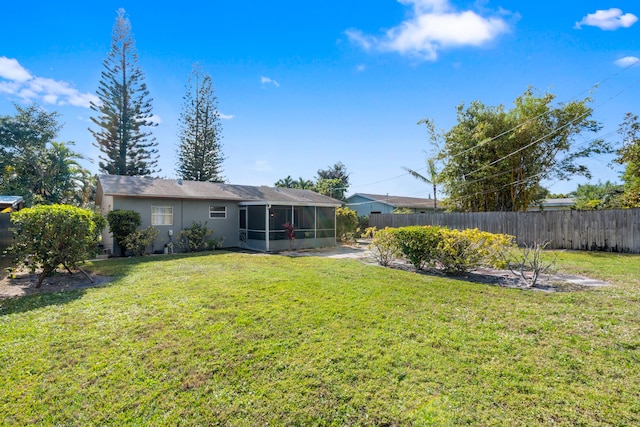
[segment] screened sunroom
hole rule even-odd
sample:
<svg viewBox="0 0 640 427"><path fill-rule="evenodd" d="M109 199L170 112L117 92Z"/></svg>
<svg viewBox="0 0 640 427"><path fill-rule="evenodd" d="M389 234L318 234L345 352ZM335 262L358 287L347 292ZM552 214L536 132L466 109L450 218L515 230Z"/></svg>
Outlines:
<svg viewBox="0 0 640 427"><path fill-rule="evenodd" d="M292 249L316 248L336 245L336 206L282 204L246 203L239 206L239 236L240 246L245 248L268 252L277 252ZM295 239L290 239L284 224L292 224L294 228L293 235Z"/></svg>

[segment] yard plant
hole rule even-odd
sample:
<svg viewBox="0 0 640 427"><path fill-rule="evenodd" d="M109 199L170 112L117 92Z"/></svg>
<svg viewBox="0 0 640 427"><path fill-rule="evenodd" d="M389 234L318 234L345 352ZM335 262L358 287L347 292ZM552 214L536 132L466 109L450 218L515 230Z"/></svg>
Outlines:
<svg viewBox="0 0 640 427"><path fill-rule="evenodd" d="M113 276L112 283L98 288L0 301L0 424L7 425L344 425L476 425L509 426L554 425L640 425L640 257L636 255L558 252L558 269L609 281L613 286L588 291L548 293L509 289L363 264L355 260L241 254L218 251L207 255L187 254L108 260L88 266L94 273Z"/></svg>
<svg viewBox="0 0 640 427"><path fill-rule="evenodd" d="M32 271L40 270L36 287L40 287L44 279L52 274L58 267L62 266L68 270L77 268L81 262L94 257L97 252L98 239L106 223L105 219L100 215L89 210L67 205L41 205L16 212L11 215L12 229L15 236L15 244L9 251L15 256L19 265L26 267Z"/></svg>

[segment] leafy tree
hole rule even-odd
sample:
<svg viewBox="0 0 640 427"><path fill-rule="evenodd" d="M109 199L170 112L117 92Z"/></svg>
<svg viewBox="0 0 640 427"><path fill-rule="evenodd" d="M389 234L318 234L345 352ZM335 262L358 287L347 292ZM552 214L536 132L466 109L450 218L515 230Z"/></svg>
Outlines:
<svg viewBox="0 0 640 427"><path fill-rule="evenodd" d="M324 195L330 197L340 200L345 201L345 194L347 190L347 187L343 186L343 181L337 177L332 179L319 179L316 184L315 189L316 192Z"/></svg>
<svg viewBox="0 0 640 427"><path fill-rule="evenodd" d="M224 159L221 149L222 130L216 95L211 76L203 71L197 62L193 67L186 87L187 91L184 97L183 109L180 118L180 139L177 172L182 179L200 181L224 182L222 175L222 163Z"/></svg>
<svg viewBox="0 0 640 427"><path fill-rule="evenodd" d="M58 266L63 265L70 273L72 268L78 268L79 263L94 256L97 252L97 245L98 239L105 225L105 221L103 217L91 211L67 205L40 205L35 207L23 209L11 215L11 220L14 226L13 231L16 243L10 250L16 257L20 264L29 267L33 272L38 268L42 269L36 287L40 287L44 279L52 274Z"/></svg>
<svg viewBox="0 0 640 427"><path fill-rule="evenodd" d="M624 191L623 186L606 181L605 183L598 182L597 184L584 184L578 185L577 189L569 195L576 200L575 209L582 210L612 209L621 207L621 197Z"/></svg>
<svg viewBox="0 0 640 427"><path fill-rule="evenodd" d="M107 221L109 225L109 229L113 236L116 243L120 248L124 247L124 241L126 237L136 232L137 228L141 225L142 221L139 212L128 210L115 209L107 213ZM125 251L121 251L121 255L125 256Z"/></svg>
<svg viewBox="0 0 640 427"><path fill-rule="evenodd" d="M91 103L91 108L98 114L90 120L98 126L98 130L89 129L96 141L95 145L101 152L99 167L102 172L115 175L149 175L156 172L157 158L157 143L146 128L158 126L152 119L151 99L144 80L144 76L138 64L138 56L129 19L125 17L125 10L119 8L112 32L111 49L103 63L104 67L97 92L100 103Z"/></svg>
<svg viewBox="0 0 640 427"><path fill-rule="evenodd" d="M317 174L316 191L322 194L341 200L345 200L345 194L349 186L349 174L347 171L346 167L341 161L325 169L318 169Z"/></svg>
<svg viewBox="0 0 640 427"><path fill-rule="evenodd" d="M624 207L640 207L640 123L638 120L638 116L631 113L627 113L623 122L620 126L619 131L623 138L623 146L618 152L617 162L626 166L622 177L625 183L624 186L625 191L622 198Z"/></svg>
<svg viewBox="0 0 640 427"><path fill-rule="evenodd" d="M590 171L579 161L594 155L611 152L611 146L600 139L591 140L579 146L573 143L576 136L584 132L597 132L601 126L591 118L590 98L554 106L555 95L547 93L537 96L531 87L515 100L513 109L506 111L503 106L492 107L475 100L466 109L463 103L457 108L457 124L444 134L444 146L439 155L445 166L439 176L455 209L465 211L525 211L530 204L536 202L545 192L540 182L549 179L565 179L577 175L590 177Z"/></svg>
<svg viewBox="0 0 640 427"><path fill-rule="evenodd" d="M58 121L59 114L55 112L47 113L35 104L25 108L16 106L16 116L0 116L0 193L22 196L28 206L37 203L60 203L87 206L92 199L94 186L91 174L78 163L83 157L71 149L73 142L56 142L55 140L61 127Z"/></svg>

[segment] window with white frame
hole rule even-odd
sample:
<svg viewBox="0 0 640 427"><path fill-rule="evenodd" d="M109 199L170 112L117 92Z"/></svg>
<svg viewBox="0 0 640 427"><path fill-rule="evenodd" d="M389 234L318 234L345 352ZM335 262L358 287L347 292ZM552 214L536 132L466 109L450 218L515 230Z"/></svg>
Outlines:
<svg viewBox="0 0 640 427"><path fill-rule="evenodd" d="M227 207L225 206L221 206L211 205L209 211L209 218L212 219L226 219L227 215Z"/></svg>
<svg viewBox="0 0 640 427"><path fill-rule="evenodd" d="M152 208L151 222L153 226L166 225L173 225L173 206L167 206L153 205Z"/></svg>

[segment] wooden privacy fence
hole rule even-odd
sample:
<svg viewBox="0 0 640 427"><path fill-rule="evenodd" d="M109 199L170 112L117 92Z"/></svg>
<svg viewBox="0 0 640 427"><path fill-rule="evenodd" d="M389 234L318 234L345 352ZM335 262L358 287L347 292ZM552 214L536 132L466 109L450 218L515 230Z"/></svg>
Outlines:
<svg viewBox="0 0 640 427"><path fill-rule="evenodd" d="M515 235L519 245L550 242L548 248L619 252L640 253L640 208L619 210L575 211L570 210L539 212L490 212L454 213L394 214L370 214L370 226L375 226L379 229L387 227L400 227L412 225L439 225L457 229L477 228L483 231Z"/></svg>

